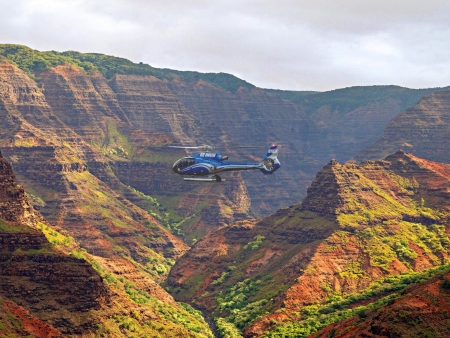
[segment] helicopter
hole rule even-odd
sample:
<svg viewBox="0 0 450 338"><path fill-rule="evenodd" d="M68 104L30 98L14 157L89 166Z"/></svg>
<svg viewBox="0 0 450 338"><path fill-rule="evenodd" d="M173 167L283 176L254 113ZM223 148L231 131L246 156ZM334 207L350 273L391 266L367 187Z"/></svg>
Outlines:
<svg viewBox="0 0 450 338"><path fill-rule="evenodd" d="M228 161L228 156L224 156L218 153L212 151L217 148L207 145L195 147L168 146L172 148L193 149L202 149L202 152L180 159L173 164L172 171L183 176L183 181L216 182L226 181L216 174L223 172L231 171L260 169L262 173L266 175L274 173L281 165L277 157L278 153L278 146L273 143L260 163L232 162ZM260 148L258 147L228 147L217 149L246 148Z"/></svg>

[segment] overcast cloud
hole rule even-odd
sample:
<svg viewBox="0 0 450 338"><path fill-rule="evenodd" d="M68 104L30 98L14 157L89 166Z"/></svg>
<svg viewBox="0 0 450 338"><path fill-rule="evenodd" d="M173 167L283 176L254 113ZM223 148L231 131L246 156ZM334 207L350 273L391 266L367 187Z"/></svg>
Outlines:
<svg viewBox="0 0 450 338"><path fill-rule="evenodd" d="M421 1L413 0L344 0L239 0L215 1L197 0L0 0L0 43L22 44L40 50L95 52L128 58L133 61L147 63L155 67L206 72L224 72L231 73L260 87L299 90L326 90L358 85L394 84L414 88L450 86L450 2L442 0Z"/></svg>

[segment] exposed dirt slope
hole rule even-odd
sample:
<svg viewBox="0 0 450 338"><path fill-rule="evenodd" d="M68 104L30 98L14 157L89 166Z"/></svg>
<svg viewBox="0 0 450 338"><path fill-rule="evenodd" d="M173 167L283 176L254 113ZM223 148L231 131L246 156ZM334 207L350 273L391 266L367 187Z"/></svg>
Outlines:
<svg viewBox="0 0 450 338"><path fill-rule="evenodd" d="M14 303L0 298L0 335L6 337L25 337L30 336L38 338L59 338L66 337L59 332L59 331L33 316L30 312Z"/></svg>

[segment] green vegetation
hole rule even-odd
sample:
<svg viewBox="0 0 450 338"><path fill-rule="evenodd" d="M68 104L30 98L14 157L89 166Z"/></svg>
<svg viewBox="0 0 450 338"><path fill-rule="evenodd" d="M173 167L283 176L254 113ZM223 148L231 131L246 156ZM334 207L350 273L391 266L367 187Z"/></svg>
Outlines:
<svg viewBox="0 0 450 338"><path fill-rule="evenodd" d="M292 91L288 90L270 89L264 89L264 91L272 94L276 94L280 96L282 99L291 100L295 99L297 100L303 97L309 96L314 94L321 93L317 91Z"/></svg>
<svg viewBox="0 0 450 338"><path fill-rule="evenodd" d="M223 318L217 317L214 320L217 328L217 332L221 338L243 338L242 333L234 324L227 321Z"/></svg>
<svg viewBox="0 0 450 338"><path fill-rule="evenodd" d="M262 283L261 280L246 279L232 287L227 289L224 295L220 294L215 298L216 304L215 310L222 314L228 314L224 317L216 317L215 321L218 326L218 330L223 335L220 337L226 337L232 334L232 332L242 334L241 330L263 316L269 313L266 310L266 306L269 302L268 300L264 299L253 301L249 300L251 296L255 296L257 291L259 291Z"/></svg>
<svg viewBox="0 0 450 338"><path fill-rule="evenodd" d="M228 272L222 272L221 276L217 279L212 282L211 285L219 285L221 284L229 277L230 273Z"/></svg>
<svg viewBox="0 0 450 338"><path fill-rule="evenodd" d="M390 263L397 258L408 266L417 259L417 253L408 246L413 243L424 251L428 256L434 260L436 265L441 264L441 260L438 258L442 252L447 252L450 242L443 226L441 225L434 225L426 226L418 223L386 221L382 224L365 230L356 235L358 239L363 241L363 247L365 252L369 254L370 262L371 266L377 266L389 272Z"/></svg>
<svg viewBox="0 0 450 338"><path fill-rule="evenodd" d="M73 51L63 52L63 53L54 51L42 52L20 45L6 45L0 45L0 55L27 73L30 77L34 78L34 74L47 69L61 65L67 64L72 65L88 73L99 72L107 78L111 78L115 74L127 74L150 75L160 78L168 78L163 72L145 64L136 64L126 59L99 54L93 53L81 53Z"/></svg>
<svg viewBox="0 0 450 338"><path fill-rule="evenodd" d="M141 63L133 63L132 61L122 58L95 53L82 53L74 51L59 52L55 51L40 52L25 46L9 44L2 44L0 47L0 57L15 65L27 73L27 75L36 80L39 80L39 73L50 68L66 64L74 66L90 74L98 72L110 80L115 74L150 75L160 79L172 80L175 74L181 77L182 80L195 82L202 80L227 91L236 92L239 87L250 89L254 88L253 85L232 75L224 73L202 73L190 71L180 71L168 69L160 69L154 68L147 64Z"/></svg>
<svg viewBox="0 0 450 338"><path fill-rule="evenodd" d="M303 308L301 312L297 312L293 313L295 317L276 324L270 331L266 331L262 337L266 338L295 337L306 337L331 324L357 315L364 318L367 310L377 310L381 307L404 295L404 290L410 286L430 279L438 275L447 274L450 270L450 264L448 264L422 272L409 272L398 275L392 275L374 282L371 286L359 293L350 294L342 297L331 297L322 304L310 305ZM371 299L375 300L366 305L357 305L362 301L366 301Z"/></svg>
<svg viewBox="0 0 450 338"><path fill-rule="evenodd" d="M246 245L244 246L244 250L246 250L250 248L251 250L255 250L259 248L262 244L265 238L264 236L258 235L254 237L254 241L250 242Z"/></svg>
<svg viewBox="0 0 450 338"><path fill-rule="evenodd" d="M137 203L144 209L152 216L162 224L173 234L177 236L182 237L186 235L183 229L188 229L194 223L197 218L195 213L189 216L184 218L178 215L178 213L173 209L169 209L165 207L159 202L157 198L149 196L137 190L132 187L128 187L141 198L144 200L140 203ZM150 226L150 223L143 225Z"/></svg>
<svg viewBox="0 0 450 338"><path fill-rule="evenodd" d="M1 219L0 220L0 232L31 232L32 230L33 229L23 226L22 226L15 224L10 224L5 221Z"/></svg>
<svg viewBox="0 0 450 338"><path fill-rule="evenodd" d="M195 337L213 337L207 324L202 317L201 312L194 309L189 305L184 303L178 303L179 308L173 306L162 302L154 298L140 288L133 282L122 277L117 278L111 274L102 273L103 277L109 285L120 293L124 292L128 299L134 303L148 308L155 312L161 319L157 321L147 322L142 326L142 320L138 312L134 312L129 316L114 316L115 321L122 330L128 331L128 336L135 334L149 334L164 331L172 326L177 326L183 328Z"/></svg>
<svg viewBox="0 0 450 338"><path fill-rule="evenodd" d="M179 75L183 80L188 81L196 82L202 80L222 89L235 93L239 87L243 87L249 90L256 87L249 83L244 80L238 78L233 75L225 73L202 73L191 71L181 71L166 69L161 69L168 73L173 73Z"/></svg>
<svg viewBox="0 0 450 338"><path fill-rule="evenodd" d="M87 260L97 272L102 276L104 281L111 289L125 297L130 301L136 304L146 307L155 313L160 319L149 322L144 322L141 317L140 313L134 311L129 315L114 315L111 320L96 326L97 335L108 334L115 336L125 336L130 337L134 335L137 337L159 337L159 335L166 337L170 336L173 329L177 327L182 328L186 330L195 337L201 337L214 338L200 311L197 311L188 304L179 302L177 307L165 303L153 297L129 279L106 272L83 248L72 252L71 255L77 258ZM120 306L119 302L115 301L115 306ZM129 313L129 311L119 311L122 313Z"/></svg>
<svg viewBox="0 0 450 338"><path fill-rule="evenodd" d="M46 237L49 242L54 246L56 247L65 246L69 246L73 242L73 238L68 236L65 236L54 230L53 230L44 224L39 222L37 226L37 229L41 231Z"/></svg>

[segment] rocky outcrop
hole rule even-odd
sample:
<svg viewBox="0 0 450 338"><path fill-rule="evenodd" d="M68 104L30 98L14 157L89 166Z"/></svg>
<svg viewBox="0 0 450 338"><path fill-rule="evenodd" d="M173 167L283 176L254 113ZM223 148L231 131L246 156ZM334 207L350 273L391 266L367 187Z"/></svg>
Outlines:
<svg viewBox="0 0 450 338"><path fill-rule="evenodd" d="M78 334L93 327L93 323L88 321L77 322L72 318L75 313L86 313L99 308L108 301L109 295L100 275L85 261L68 256L54 249L43 234L35 229L39 222L46 222L40 214L33 209L27 199L23 188L18 186L10 164L0 156L0 285L0 296L26 308L31 313L62 332L70 334ZM26 317L26 313L19 311L22 315Z"/></svg>
<svg viewBox="0 0 450 338"><path fill-rule="evenodd" d="M382 158L395 151L402 149L421 158L444 163L450 163L450 156L448 152L450 135L450 91L444 91L427 95L421 99L417 105L406 110L388 123L383 133L377 141L372 145L362 150L355 158L358 161Z"/></svg>
<svg viewBox="0 0 450 338"><path fill-rule="evenodd" d="M38 213L36 213L26 198L24 188L16 184L16 179L9 163L2 157L0 151L0 218L9 222L17 223L31 227L36 227L37 223L43 220L42 216Z"/></svg>
<svg viewBox="0 0 450 338"><path fill-rule="evenodd" d="M390 274L396 274L410 270L421 271L443 263L448 257L449 240L446 227L449 211L450 165L427 161L399 151L382 161L368 162L357 165L352 163L340 164L332 160L317 175L302 204L283 209L271 216L259 221L243 221L209 235L200 241L175 264L166 283L173 288L175 299L194 302L216 316L222 316L233 323L232 306L223 290L245 282L252 291L252 283L258 283L254 293L244 293L238 309L260 308L258 314L270 308L270 313L255 321L249 320L246 324L238 323L248 337L258 336L272 327L272 323L287 320L306 306L330 297L330 292L349 294L366 288L374 281ZM233 288L233 295L237 296L238 290ZM266 300L263 306L258 301L262 299Z"/></svg>

